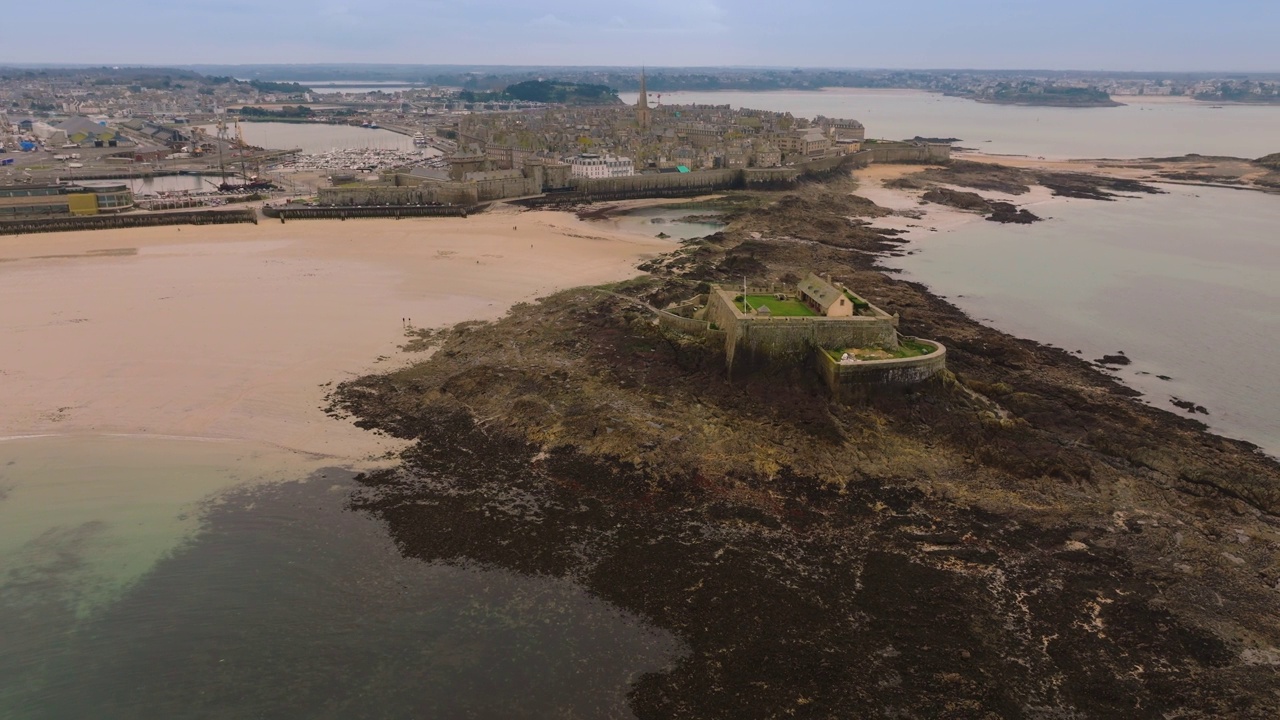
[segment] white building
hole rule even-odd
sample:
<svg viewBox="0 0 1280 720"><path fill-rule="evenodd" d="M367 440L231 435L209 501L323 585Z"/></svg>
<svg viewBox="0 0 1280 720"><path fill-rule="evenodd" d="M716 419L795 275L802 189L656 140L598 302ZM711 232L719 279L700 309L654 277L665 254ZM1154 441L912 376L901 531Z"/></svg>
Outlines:
<svg viewBox="0 0 1280 720"><path fill-rule="evenodd" d="M618 157L607 155L603 156L591 153L584 153L568 159L572 177L591 178L605 178L630 176L636 174L633 160L625 157Z"/></svg>

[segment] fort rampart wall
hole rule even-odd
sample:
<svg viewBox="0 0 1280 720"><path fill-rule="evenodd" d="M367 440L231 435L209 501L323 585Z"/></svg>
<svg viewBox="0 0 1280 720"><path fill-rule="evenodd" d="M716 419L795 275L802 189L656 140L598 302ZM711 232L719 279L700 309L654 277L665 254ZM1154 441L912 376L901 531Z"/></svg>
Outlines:
<svg viewBox="0 0 1280 720"><path fill-rule="evenodd" d="M945 370L946 347L933 341L921 341L937 347L934 352L921 357L865 361L854 363L841 363L832 358L828 353L820 351L814 353L816 368L835 398L843 400L854 399L865 395L868 390L875 388L913 385L931 379Z"/></svg>
<svg viewBox="0 0 1280 720"><path fill-rule="evenodd" d="M759 364L776 361L798 362L815 350L823 348L861 347L876 345L897 347L897 333L892 316L830 318L826 317L760 317L745 315L735 308L729 292L713 290L709 297L706 319L726 333L725 350L730 368L738 361Z"/></svg>
<svg viewBox="0 0 1280 720"><path fill-rule="evenodd" d="M663 327L699 337L723 341L727 335L724 331L713 328L711 322L684 317L664 310L660 310L656 312L659 324Z"/></svg>

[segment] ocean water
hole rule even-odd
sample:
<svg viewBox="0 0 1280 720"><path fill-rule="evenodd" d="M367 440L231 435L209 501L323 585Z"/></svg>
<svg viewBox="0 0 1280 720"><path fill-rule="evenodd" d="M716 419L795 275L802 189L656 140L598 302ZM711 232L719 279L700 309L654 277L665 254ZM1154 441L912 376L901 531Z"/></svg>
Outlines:
<svg viewBox="0 0 1280 720"><path fill-rule="evenodd" d="M1280 151L1280 105L1262 106L1227 105L1218 110L1206 103L1184 102L1138 103L1112 108L1072 108L1026 107L988 104L926 92L891 90L834 89L819 91L669 93L661 95L663 104L716 104L792 113L802 117L852 117L865 123L868 138L900 140L917 136L959 138L959 145L988 153L1054 158L1116 158L1161 157L1194 153L1254 158ZM636 94L623 94L622 99L634 104Z"/></svg>
<svg viewBox="0 0 1280 720"><path fill-rule="evenodd" d="M916 253L887 259L884 264L904 270L978 319L1010 333L1076 351L1089 360L1122 351L1133 363L1113 372L1144 394L1146 403L1181 413L1170 401L1175 397L1204 406L1211 415L1194 415L1219 433L1253 442L1272 455L1280 456L1280 358L1272 346L1280 337L1280 196L1235 190L1168 185L1168 194L1106 202L1058 199L1032 209L1049 220L1028 226L976 222L916 239L906 247Z"/></svg>
<svg viewBox="0 0 1280 720"><path fill-rule="evenodd" d="M677 641L565 581L484 568L427 563L402 557L380 523L345 506L354 485L349 471L319 469L302 481L281 481L295 463L252 445L176 439L100 437L23 439L0 442L0 687L0 717L10 720L90 718L630 717L625 692L640 674L665 667L683 650Z"/></svg>

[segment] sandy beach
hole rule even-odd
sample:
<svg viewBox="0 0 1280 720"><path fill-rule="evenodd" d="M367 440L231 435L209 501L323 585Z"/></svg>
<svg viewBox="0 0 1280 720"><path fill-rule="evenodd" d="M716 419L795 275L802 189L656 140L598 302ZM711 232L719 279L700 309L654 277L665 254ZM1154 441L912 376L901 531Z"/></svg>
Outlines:
<svg viewBox="0 0 1280 720"><path fill-rule="evenodd" d="M638 261L672 247L670 243L590 225L566 213L500 210L465 219L323 221L66 233L0 238L0 396L0 437L113 434L252 441L327 459L351 462L388 450L388 441L325 415L321 408L327 384L406 361L399 349L407 326L432 327L500 317L510 306L562 288L618 280L635 275Z"/></svg>

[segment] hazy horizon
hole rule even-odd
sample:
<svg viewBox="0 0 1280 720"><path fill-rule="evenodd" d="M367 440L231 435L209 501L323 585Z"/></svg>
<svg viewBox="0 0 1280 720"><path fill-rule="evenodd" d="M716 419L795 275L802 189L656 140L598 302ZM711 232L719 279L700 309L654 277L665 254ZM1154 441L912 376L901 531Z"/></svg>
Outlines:
<svg viewBox="0 0 1280 720"><path fill-rule="evenodd" d="M117 0L108 14L85 0L66 0L55 7L28 5L10 9L0 65L133 66L366 64L595 67L695 67L1144 72L1272 73L1280 70L1271 30L1280 25L1280 3L1263 6L1255 0L1221 0L1210 14L1188 3L1147 0L1080 0L1071 4L1030 3L1007 0L903 0L891 7L863 1L832 5L815 0L794 0L783 5L750 0L729 4L721 0L619 0L606 4L581 0L545 0L535 3L481 0L454 3L402 0L278 0L270 4L233 0L205 6L159 5L141 0Z"/></svg>
<svg viewBox="0 0 1280 720"><path fill-rule="evenodd" d="M124 63L107 61L89 62L6 62L0 59L0 68L29 70L122 69L142 68L205 71L232 68L283 68L320 69L324 68L385 69L401 68L417 71L424 69L447 71L525 71L541 69L583 71L601 70L622 71L646 69L651 74L673 71L788 71L792 70L847 72L1001 73L1018 74L1050 73L1056 75L1211 76L1280 76L1280 70L1243 70L1228 68L1213 68L1201 70L1173 70L1154 68L1134 70L1027 67L918 67L763 65L706 65L550 64L540 63L518 64L372 62L325 62L197 63L175 62Z"/></svg>

